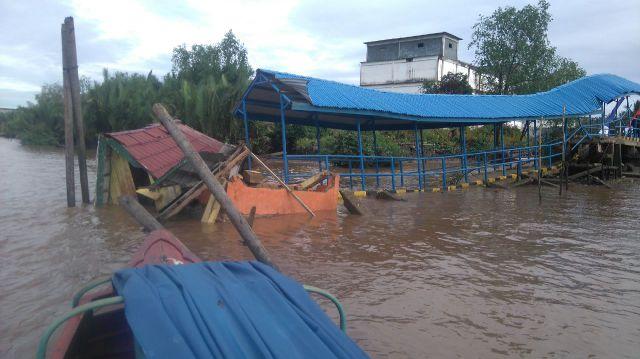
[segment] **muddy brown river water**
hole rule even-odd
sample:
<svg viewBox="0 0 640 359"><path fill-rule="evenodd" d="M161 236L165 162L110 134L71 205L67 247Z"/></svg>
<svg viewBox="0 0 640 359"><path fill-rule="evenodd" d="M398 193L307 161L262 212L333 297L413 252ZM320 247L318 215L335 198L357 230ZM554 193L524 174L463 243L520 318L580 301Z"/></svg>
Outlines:
<svg viewBox="0 0 640 359"><path fill-rule="evenodd" d="M343 209L311 219L301 216L255 219L255 230L284 272L298 281L327 289L341 300L348 314L348 334L373 357L407 358L584 357L620 358L640 356L640 181L616 185L613 190L591 186L571 186L567 198L558 199L557 190L545 189L543 204L539 206L536 187L513 190L490 190L478 188L444 194L407 194L407 202L386 202L369 199L374 217L348 216ZM124 265L143 237L139 228L120 208L84 206L66 209L63 154L60 150L27 148L12 140L0 139L0 357L32 358L40 335L53 318L67 310L73 291L95 277L106 275ZM198 220L181 217L166 225L202 258L214 260L251 259L250 252L239 244L239 238L230 224L202 225ZM91 181L95 179L95 162L89 163ZM336 316L332 308L322 303L332 317Z"/></svg>

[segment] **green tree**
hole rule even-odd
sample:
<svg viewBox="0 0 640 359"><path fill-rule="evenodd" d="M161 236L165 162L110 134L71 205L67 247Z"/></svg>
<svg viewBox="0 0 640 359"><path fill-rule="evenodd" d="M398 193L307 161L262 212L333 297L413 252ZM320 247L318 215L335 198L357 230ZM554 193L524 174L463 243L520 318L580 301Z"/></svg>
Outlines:
<svg viewBox="0 0 640 359"><path fill-rule="evenodd" d="M474 24L472 40L468 48L475 48L475 61L481 73L485 75L483 79L489 92L501 94L517 94L530 93L547 90L562 83L584 76L585 72L576 62L557 56L555 47L551 46L548 36L548 27L552 19L549 9L549 3L545 0L540 0L537 5L527 5L520 9L510 6L504 8L500 7L490 16L480 16L478 23Z"/></svg>
<svg viewBox="0 0 640 359"><path fill-rule="evenodd" d="M5 115L3 128L4 136L13 137L20 139L23 144L36 145L59 145L64 137L63 116L62 89L60 85L56 84L48 84L43 86L40 93L35 96L35 103L30 102L25 106L21 106L10 113Z"/></svg>
<svg viewBox="0 0 640 359"><path fill-rule="evenodd" d="M246 49L230 30L219 43L211 45L194 45L188 50L184 44L174 50L172 60L172 71L164 79L164 86L161 95L163 101L171 106L177 116L190 125L221 140L233 142L243 138L242 129L242 123L233 117L232 111L250 82L253 71L249 63Z"/></svg>
<svg viewBox="0 0 640 359"><path fill-rule="evenodd" d="M132 129L142 127L152 122L151 107L159 98L159 91L162 84L153 73L149 72L146 76L141 74L117 72L111 76L106 68L103 72L103 79L101 83L95 82L88 88L83 101L83 112L86 125L87 140L91 143L95 141L99 133Z"/></svg>
<svg viewBox="0 0 640 359"><path fill-rule="evenodd" d="M422 85L421 89L422 93L443 94L472 94L473 90L469 83L467 74L449 72L442 77L440 81L425 81Z"/></svg>

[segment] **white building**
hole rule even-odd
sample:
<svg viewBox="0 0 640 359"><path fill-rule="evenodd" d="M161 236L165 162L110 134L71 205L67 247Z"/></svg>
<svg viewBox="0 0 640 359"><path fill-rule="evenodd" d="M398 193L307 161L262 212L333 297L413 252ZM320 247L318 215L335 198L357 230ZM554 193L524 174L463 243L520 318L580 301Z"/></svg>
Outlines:
<svg viewBox="0 0 640 359"><path fill-rule="evenodd" d="M479 83L479 76L472 65L458 60L458 43L461 39L456 36L446 32L366 42L367 48L366 61L361 62L360 73L360 86L395 92L410 93L419 93L422 83L427 80L438 81L449 72L467 74L472 88L476 89Z"/></svg>

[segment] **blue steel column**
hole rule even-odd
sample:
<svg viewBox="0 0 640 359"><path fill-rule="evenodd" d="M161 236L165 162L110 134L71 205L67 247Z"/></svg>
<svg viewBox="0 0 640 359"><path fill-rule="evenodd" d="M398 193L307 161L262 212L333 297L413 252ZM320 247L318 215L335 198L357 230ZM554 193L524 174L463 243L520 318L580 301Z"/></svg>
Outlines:
<svg viewBox="0 0 640 359"><path fill-rule="evenodd" d="M246 109L246 101L242 99L242 108L244 125L245 137L245 143L247 147L251 150L249 131L248 119ZM247 160L248 168L250 171L252 167L252 160L251 156L248 156L248 162Z"/></svg>
<svg viewBox="0 0 640 359"><path fill-rule="evenodd" d="M366 184L364 168L364 161L363 148L362 141L361 124L359 119L357 122L357 135L358 139L359 159L360 164L361 184L361 188L363 191L366 190Z"/></svg>
<svg viewBox="0 0 640 359"><path fill-rule="evenodd" d="M631 119L631 115L629 103L629 96L626 96L626 101L627 115L627 119L629 122L630 124ZM624 137L625 134L621 132L623 132L625 126L622 123L621 125L621 129L620 131L623 137Z"/></svg>
<svg viewBox="0 0 640 359"><path fill-rule="evenodd" d="M533 121L534 127L534 141L533 145L534 149L534 169L538 169L538 167L540 164L538 162L538 146L536 145L538 136L537 120L535 120Z"/></svg>
<svg viewBox="0 0 640 359"><path fill-rule="evenodd" d="M380 185L379 168L379 164L377 156L378 156L377 138L376 134L375 125L375 120L373 123L373 138L374 152L374 156L376 156L375 160L376 174L376 187L378 188Z"/></svg>
<svg viewBox="0 0 640 359"><path fill-rule="evenodd" d="M416 144L416 157L417 167L418 181L419 189L422 190L423 188L422 178L421 161L422 161L421 157L421 153L417 123L414 123L415 142Z"/></svg>
<svg viewBox="0 0 640 359"><path fill-rule="evenodd" d="M506 171L505 156L505 152L504 133L504 123L500 123L500 136L501 148L502 168L502 175L506 177Z"/></svg>
<svg viewBox="0 0 640 359"><path fill-rule="evenodd" d="M494 123L493 137L493 155L492 166L491 166L494 172L497 171L497 158L498 158L497 154L497 149L499 145L499 123Z"/></svg>
<svg viewBox="0 0 640 359"><path fill-rule="evenodd" d="M281 126L282 139L283 161L283 178L285 183L288 183L288 162L287 155L286 132L286 124L285 117L284 104L282 95L279 96L280 102Z"/></svg>
<svg viewBox="0 0 640 359"><path fill-rule="evenodd" d="M606 116L605 109L605 102L602 102L602 106L601 121L601 136L604 136L605 134L604 128L605 116Z"/></svg>
<svg viewBox="0 0 640 359"><path fill-rule="evenodd" d="M460 129L460 140L463 157L462 158L462 164L464 176L464 179L465 183L468 183L467 162L467 157L466 136L466 126L461 126Z"/></svg>
<svg viewBox="0 0 640 359"><path fill-rule="evenodd" d="M317 118L315 120L316 133L317 151L317 155L319 156L321 155L320 140L320 129ZM318 156L319 171L322 171L322 160ZM329 171L329 169L327 166L326 170Z"/></svg>
<svg viewBox="0 0 640 359"><path fill-rule="evenodd" d="M429 183L427 171L427 167L426 162L422 158L421 163L421 167L423 171L424 175L422 176L423 178L423 184L425 189L428 187ZM419 135L420 137L420 151L421 157L424 158L424 142L423 129L420 129Z"/></svg>

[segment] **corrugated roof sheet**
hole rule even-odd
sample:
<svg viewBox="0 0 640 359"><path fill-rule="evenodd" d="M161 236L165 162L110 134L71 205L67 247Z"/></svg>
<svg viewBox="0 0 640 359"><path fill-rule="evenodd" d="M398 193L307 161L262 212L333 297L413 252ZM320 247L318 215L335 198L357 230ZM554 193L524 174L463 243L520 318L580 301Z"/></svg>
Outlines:
<svg viewBox="0 0 640 359"><path fill-rule="evenodd" d="M640 95L640 84L636 83L615 75L603 74L584 77L548 91L529 95L458 95L436 94L408 94L388 92L309 77L268 70L258 70L258 74L262 74L279 87L290 92L286 95L296 97L295 102L299 103L302 97L307 103L291 106L294 111L317 112L324 113L325 118L319 117L318 122L328 121L326 113L332 113L336 116L344 116L341 120L334 119L327 127L338 127L340 121L347 123L346 115L355 118L378 118L397 121L398 126L406 126L407 121L418 122L421 127L447 127L465 123L474 124L514 120L523 120L542 117L549 118L561 118L564 104L567 116L585 115L600 111L602 101L607 103L622 96L635 93ZM313 124L299 116L300 120L296 120L295 113L291 113L292 123ZM263 91L259 95L264 98L264 89L257 86L251 88L246 98L251 98L251 91ZM259 105L253 105L250 111L260 115ZM393 122L387 122L386 128L393 128ZM294 80L297 86L290 85Z"/></svg>
<svg viewBox="0 0 640 359"><path fill-rule="evenodd" d="M184 157L182 152L176 143L161 124L155 123L140 129L109 133L104 135L114 139L124 146L134 159L137 161L156 179L161 177L171 169L180 163ZM193 146L197 152L219 153L225 144L185 125L180 123L178 126Z"/></svg>

